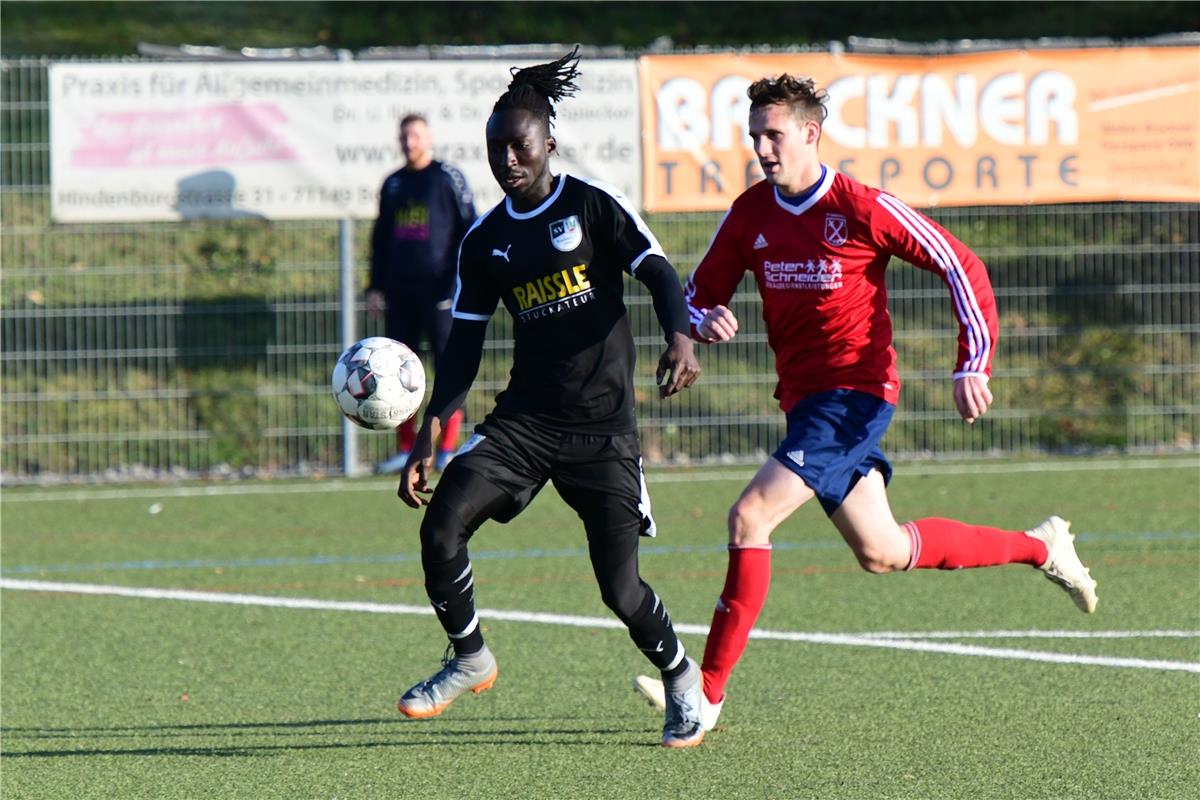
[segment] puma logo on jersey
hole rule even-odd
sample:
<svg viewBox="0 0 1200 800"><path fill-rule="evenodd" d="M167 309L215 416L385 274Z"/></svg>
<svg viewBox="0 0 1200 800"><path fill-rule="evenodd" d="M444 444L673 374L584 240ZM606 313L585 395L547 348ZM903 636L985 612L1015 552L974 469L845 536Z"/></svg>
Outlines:
<svg viewBox="0 0 1200 800"><path fill-rule="evenodd" d="M757 237L753 244L753 249L762 249L767 247L768 243L763 234L759 233Z"/></svg>
<svg viewBox="0 0 1200 800"><path fill-rule="evenodd" d="M509 251L511 250L512 244L510 243L503 251L493 248L491 256L502 257L507 263L511 263L509 256Z"/></svg>

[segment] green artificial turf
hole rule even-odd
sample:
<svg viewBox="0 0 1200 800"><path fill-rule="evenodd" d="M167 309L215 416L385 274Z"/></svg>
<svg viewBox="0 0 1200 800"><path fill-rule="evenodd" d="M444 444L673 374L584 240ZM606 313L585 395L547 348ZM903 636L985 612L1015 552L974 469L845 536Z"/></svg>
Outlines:
<svg viewBox="0 0 1200 800"><path fill-rule="evenodd" d="M463 698L437 720L400 719L393 706L399 692L436 669L444 638L432 615L283 608L7 589L0 593L0 797L9 798L1158 798L1192 798L1200 781L1200 473L1194 460L1081 462L1065 470L899 465L890 495L897 519L942 515L1005 527L1026 528L1053 512L1073 520L1079 552L1099 582L1100 606L1092 617L1079 613L1061 590L1027 567L871 576L863 573L815 504L796 513L775 535L773 588L757 627L766 631L839 634L906 633L915 641L980 648L965 653L908 651L858 642L754 640L734 675L719 726L697 750L673 752L657 747L661 719L631 691L631 677L649 667L621 629L482 619L502 672L493 691ZM4 580L173 589L425 607L416 533L420 516L400 504L388 482L369 481L4 491L0 564ZM513 524L484 526L471 545L481 608L612 619L599 600L579 522L549 489ZM644 542L641 570L685 630L706 625L725 576L725 512L748 476L699 472L650 474L659 538ZM1020 655L1027 651L1104 658L1107 664L1038 662ZM1183 631L1184 635L1118 638L1097 633ZM1083 632L1088 638L1016 635L1030 630ZM684 643L699 658L704 636L688 631Z"/></svg>

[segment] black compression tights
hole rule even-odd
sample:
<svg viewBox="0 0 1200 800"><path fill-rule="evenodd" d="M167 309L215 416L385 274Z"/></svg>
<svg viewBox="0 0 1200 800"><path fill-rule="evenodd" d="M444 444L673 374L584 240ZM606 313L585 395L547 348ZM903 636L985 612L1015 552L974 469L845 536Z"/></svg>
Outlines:
<svg viewBox="0 0 1200 800"><path fill-rule="evenodd" d="M438 618L458 654L477 652L483 645L474 603L474 576L466 546L477 529L492 516L506 511L513 500L493 483L467 469L448 470L434 494L421 526L422 561L426 590ZM676 662L679 645L664 604L637 573L638 522L616 531L607 519L585 519L592 565L605 604L625 623L636 646L661 670Z"/></svg>
<svg viewBox="0 0 1200 800"><path fill-rule="evenodd" d="M482 477L468 470L460 468L447 471L437 489L426 512L420 530L422 563L427 594L443 628L447 633L457 654L475 653L484 645L475 611L473 571L466 546L477 529L494 514L504 510L512 501L509 495Z"/></svg>

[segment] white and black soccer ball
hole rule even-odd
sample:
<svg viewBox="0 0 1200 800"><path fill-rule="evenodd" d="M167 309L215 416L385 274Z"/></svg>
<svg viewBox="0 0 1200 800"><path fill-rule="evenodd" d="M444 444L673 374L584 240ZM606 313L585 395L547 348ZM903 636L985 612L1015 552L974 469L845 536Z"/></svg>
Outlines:
<svg viewBox="0 0 1200 800"><path fill-rule="evenodd" d="M350 346L337 359L332 374L332 392L342 413L355 424L371 430L393 430L416 413L424 397L426 382L423 366L417 355L406 345L386 337L367 337Z"/></svg>

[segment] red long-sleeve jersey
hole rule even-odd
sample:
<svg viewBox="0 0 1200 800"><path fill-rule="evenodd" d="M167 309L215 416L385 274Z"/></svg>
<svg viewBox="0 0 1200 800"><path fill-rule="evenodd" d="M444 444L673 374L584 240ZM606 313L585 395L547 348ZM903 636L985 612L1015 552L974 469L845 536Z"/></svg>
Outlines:
<svg viewBox="0 0 1200 800"><path fill-rule="evenodd" d="M884 274L892 255L939 275L948 286L959 333L955 378L967 375L989 376L998 329L994 296L984 264L965 245L939 225L891 195L858 182L827 167L816 190L798 206L789 204L764 180L738 196L718 228L708 250L685 287L694 338L699 339L696 328L709 308L728 304L745 271L753 271L762 297L762 313L779 380L775 394L785 412L807 395L840 388L864 391L896 404L900 390Z"/></svg>

